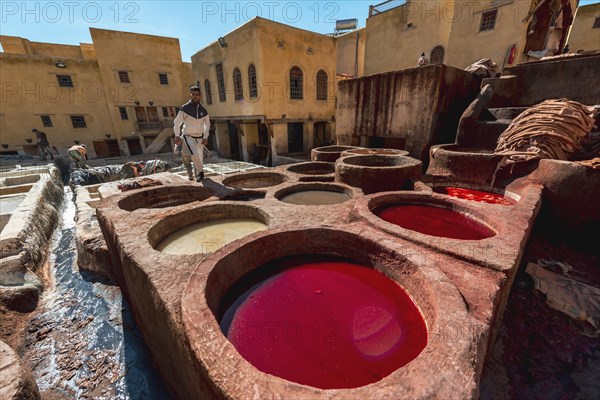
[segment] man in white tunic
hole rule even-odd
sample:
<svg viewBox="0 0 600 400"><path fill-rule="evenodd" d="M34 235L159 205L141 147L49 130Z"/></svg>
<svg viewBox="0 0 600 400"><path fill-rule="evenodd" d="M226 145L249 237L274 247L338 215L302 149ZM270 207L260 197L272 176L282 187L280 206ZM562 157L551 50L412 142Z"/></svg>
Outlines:
<svg viewBox="0 0 600 400"><path fill-rule="evenodd" d="M208 112L200 103L200 88L197 86L190 86L190 101L181 106L174 123L175 145L182 145L182 160L185 166L190 180L194 179L190 161L193 161L196 171L195 177L197 182L201 182L204 178L203 163L203 154L204 146L208 143L208 139L210 132L210 122Z"/></svg>

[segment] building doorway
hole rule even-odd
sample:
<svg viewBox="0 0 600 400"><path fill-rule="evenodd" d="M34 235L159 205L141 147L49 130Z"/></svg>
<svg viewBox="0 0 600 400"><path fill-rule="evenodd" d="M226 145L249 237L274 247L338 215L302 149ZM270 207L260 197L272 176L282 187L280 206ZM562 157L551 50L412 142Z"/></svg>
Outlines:
<svg viewBox="0 0 600 400"><path fill-rule="evenodd" d="M319 147L329 145L331 140L327 122L320 121L314 123L314 128L313 147Z"/></svg>
<svg viewBox="0 0 600 400"><path fill-rule="evenodd" d="M229 138L230 150L230 157L235 160L241 160L240 153L240 149L238 131L237 126L230 121L232 120L227 120L227 126Z"/></svg>
<svg viewBox="0 0 600 400"><path fill-rule="evenodd" d="M298 153L304 151L303 140L303 123L288 123L288 153Z"/></svg>
<svg viewBox="0 0 600 400"><path fill-rule="evenodd" d="M129 152L131 156L136 155L142 154L143 152L141 144L139 138L134 138L136 139L127 139L127 144Z"/></svg>

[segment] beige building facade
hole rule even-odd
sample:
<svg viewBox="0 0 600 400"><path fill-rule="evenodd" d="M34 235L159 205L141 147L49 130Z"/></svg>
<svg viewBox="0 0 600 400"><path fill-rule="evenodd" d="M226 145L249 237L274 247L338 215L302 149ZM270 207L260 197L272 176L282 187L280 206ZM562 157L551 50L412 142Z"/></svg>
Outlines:
<svg viewBox="0 0 600 400"><path fill-rule="evenodd" d="M139 154L152 149L151 144L159 137L172 133L172 124L178 107L188 97L187 88L191 83L191 64L182 62L178 39L90 28L93 44L67 45L33 42L20 37L0 36L3 51L0 55L0 154L38 154L31 128L36 128L46 133L51 146L57 154L63 153L75 143L86 143L91 157L104 157ZM158 151L164 142L159 140L159 146Z"/></svg>
<svg viewBox="0 0 600 400"><path fill-rule="evenodd" d="M574 22L568 37L568 41L570 52L576 52L600 50L600 3L597 3L579 7L576 12Z"/></svg>
<svg viewBox="0 0 600 400"><path fill-rule="evenodd" d="M275 155L307 152L312 148L329 143L335 130L335 104L337 81L336 65L337 61L336 41L334 37L300 29L257 17L192 56L193 79L199 82L202 90L202 102L207 109L213 122L210 146L218 150L221 156L252 161L264 161L270 151Z"/></svg>
<svg viewBox="0 0 600 400"><path fill-rule="evenodd" d="M366 46L364 68L365 75L415 67L419 57L423 52L433 64L444 64L463 69L479 59L489 58L501 68L519 63L538 59L545 55L560 53L566 43L566 37L578 0L487 0L474 2L469 0L442 0L438 1L414 0L399 1L393 0L372 6L366 24Z"/></svg>

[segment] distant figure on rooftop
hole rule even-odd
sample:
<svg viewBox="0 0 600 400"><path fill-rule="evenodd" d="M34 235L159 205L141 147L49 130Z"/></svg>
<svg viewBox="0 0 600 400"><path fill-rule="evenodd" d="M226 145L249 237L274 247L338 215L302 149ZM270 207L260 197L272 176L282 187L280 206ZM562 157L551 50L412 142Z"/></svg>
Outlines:
<svg viewBox="0 0 600 400"><path fill-rule="evenodd" d="M425 55L425 53L422 53L418 60L418 64L417 65L418 67L427 65L429 64L429 60L428 59Z"/></svg>
<svg viewBox="0 0 600 400"><path fill-rule="evenodd" d="M68 149L68 156L72 159L75 164L76 168L89 169L89 167L86 163L87 157L87 145L83 144L79 145L75 145Z"/></svg>
<svg viewBox="0 0 600 400"><path fill-rule="evenodd" d="M34 128L32 131L36 136L36 140L38 149L40 156L41 161L46 161L46 155L49 155L52 160L54 160L54 157L50 149L49 143L47 137L45 133Z"/></svg>

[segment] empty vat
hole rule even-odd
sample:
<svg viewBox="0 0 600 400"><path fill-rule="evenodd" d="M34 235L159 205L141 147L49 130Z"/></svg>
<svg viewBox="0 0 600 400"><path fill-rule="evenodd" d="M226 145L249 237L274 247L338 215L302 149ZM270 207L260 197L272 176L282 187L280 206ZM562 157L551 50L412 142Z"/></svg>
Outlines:
<svg viewBox="0 0 600 400"><path fill-rule="evenodd" d="M383 148L355 148L357 149L346 150L341 153L341 157L344 157L354 155L388 155L405 156L409 156L409 152L404 150L393 149Z"/></svg>
<svg viewBox="0 0 600 400"><path fill-rule="evenodd" d="M301 183L279 191L275 194L275 198L286 203L298 205L331 205L346 202L352 198L352 192L347 188L340 185L321 183Z"/></svg>
<svg viewBox="0 0 600 400"><path fill-rule="evenodd" d="M329 146L325 146L311 149L311 161L335 162L341 155L343 151L355 149L360 148L355 146L342 146L333 145Z"/></svg>
<svg viewBox="0 0 600 400"><path fill-rule="evenodd" d="M286 175L280 173L270 172L249 172L237 174L224 178L222 182L224 186L242 189L255 189L276 186L286 181L287 179Z"/></svg>
<svg viewBox="0 0 600 400"><path fill-rule="evenodd" d="M140 190L135 192L119 201L118 206L122 209L128 211L134 211L141 208L161 208L172 207L193 202L202 201L207 199L214 195L214 192L210 189L193 185L186 185L184 186L163 186Z"/></svg>
<svg viewBox="0 0 600 400"><path fill-rule="evenodd" d="M422 162L411 157L391 155L358 155L340 158L336 163L336 181L348 184L348 185L361 188L367 194L385 191L407 189L411 187L412 181L420 179Z"/></svg>

